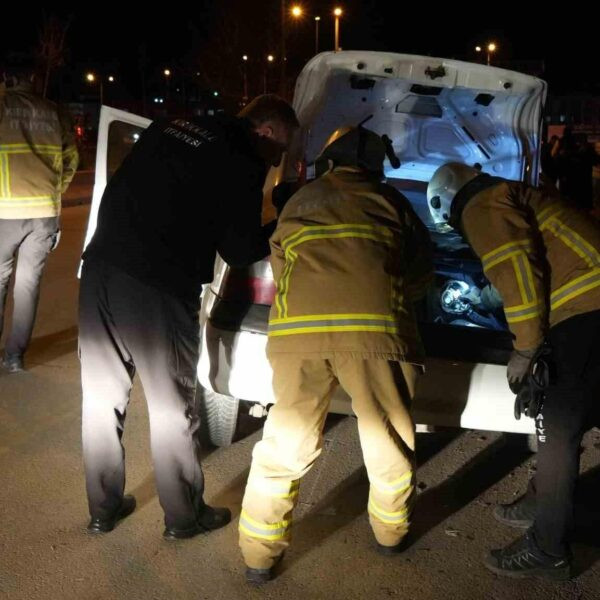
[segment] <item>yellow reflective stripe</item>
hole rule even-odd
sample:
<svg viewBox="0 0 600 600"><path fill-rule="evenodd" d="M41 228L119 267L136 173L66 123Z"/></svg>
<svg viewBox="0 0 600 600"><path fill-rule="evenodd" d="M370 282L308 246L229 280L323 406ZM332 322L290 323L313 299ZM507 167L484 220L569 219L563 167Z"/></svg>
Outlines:
<svg viewBox="0 0 600 600"><path fill-rule="evenodd" d="M59 204L59 200L51 197L45 196L47 197L36 197L14 198L4 198L0 197L0 207L9 208L24 208L48 206L56 206Z"/></svg>
<svg viewBox="0 0 600 600"><path fill-rule="evenodd" d="M6 197L10 196L10 176L8 166L8 156L0 154L0 197Z"/></svg>
<svg viewBox="0 0 600 600"><path fill-rule="evenodd" d="M508 323L515 323L535 318L542 315L542 307L538 301L516 306L504 307L504 312Z"/></svg>
<svg viewBox="0 0 600 600"><path fill-rule="evenodd" d="M389 512L384 510L376 504L372 498L369 498L368 512L382 522L389 524L399 524L407 522L410 512L409 507L405 507L399 511Z"/></svg>
<svg viewBox="0 0 600 600"><path fill-rule="evenodd" d="M289 289L291 274L297 258L297 254L291 251L290 251L286 259L286 267L282 279L282 291L280 295L280 304L281 310L279 313L279 317L287 317L288 312L287 295Z"/></svg>
<svg viewBox="0 0 600 600"><path fill-rule="evenodd" d="M56 154L61 155L62 151L61 147L51 148L42 148L35 146L20 149L4 150L0 151L2 153L7 155L26 154L47 154L52 155Z"/></svg>
<svg viewBox="0 0 600 600"><path fill-rule="evenodd" d="M409 471L397 479L390 482L385 482L380 479L370 478L371 485L379 492L385 494L400 494L408 490L412 486L413 472Z"/></svg>
<svg viewBox="0 0 600 600"><path fill-rule="evenodd" d="M290 482L277 482L260 478L249 480L249 482L252 488L265 495L277 498L295 498L299 493L299 489L300 483L298 479Z"/></svg>
<svg viewBox="0 0 600 600"><path fill-rule="evenodd" d="M289 291L291 274L298 254L292 249L303 243L320 239L337 239L352 238L367 239L392 245L393 235L388 228L366 224L342 223L344 224L305 226L293 234L282 240L282 247L286 260L286 265L283 271L278 287L278 293L275 300L279 318L287 318L288 310L287 295Z"/></svg>
<svg viewBox="0 0 600 600"><path fill-rule="evenodd" d="M284 336L297 334L320 333L347 332L368 332L391 333L400 333L398 326L383 326L379 325L368 326L370 325L358 326L348 325L346 326L326 326L300 327L292 329L283 330L269 331L268 336L271 337Z"/></svg>
<svg viewBox="0 0 600 600"><path fill-rule="evenodd" d="M497 264L512 257L518 252L531 247L531 241L527 239L519 240L520 241L509 242L483 255L481 261L485 269L491 268Z"/></svg>
<svg viewBox="0 0 600 600"><path fill-rule="evenodd" d="M364 331L377 332L398 333L399 329L395 317L391 315L363 314L338 314L326 315L307 315L296 317L270 320L268 336L278 336L309 333L314 333Z"/></svg>
<svg viewBox="0 0 600 600"><path fill-rule="evenodd" d="M307 233L319 231L321 233L334 233L341 230L353 229L357 231L377 231L382 235L392 237L391 233L387 228L366 224L361 224L343 223L345 224L325 225L305 226L293 234L282 240L282 248L285 248L300 237Z"/></svg>
<svg viewBox="0 0 600 600"><path fill-rule="evenodd" d="M266 523L257 521L249 516L244 509L240 516L239 529L251 537L273 541L286 538L291 522L287 520L274 523Z"/></svg>
<svg viewBox="0 0 600 600"><path fill-rule="evenodd" d="M321 314L297 316L279 319L271 319L269 324L296 323L300 323L317 320L352 320L350 319L363 320L369 319L378 320L382 320L391 322L395 322L395 317L392 315L379 314L361 313L335 313L333 314Z"/></svg>
<svg viewBox="0 0 600 600"><path fill-rule="evenodd" d="M593 270L571 281L551 293L551 309L556 309L572 299L590 290L600 286L600 269L593 269Z"/></svg>
<svg viewBox="0 0 600 600"><path fill-rule="evenodd" d="M547 221L553 217L557 216L563 212L563 208L558 203L554 203L549 206L545 208L536 215L536 219L538 223L540 230L543 230Z"/></svg>
<svg viewBox="0 0 600 600"><path fill-rule="evenodd" d="M582 237L557 218L553 218L548 224L547 228L591 267L594 268L600 267L600 256L597 250Z"/></svg>
<svg viewBox="0 0 600 600"><path fill-rule="evenodd" d="M517 280L522 300L524 304L533 302L536 298L535 285L534 286L533 275L527 257L521 250L519 253L511 259Z"/></svg>

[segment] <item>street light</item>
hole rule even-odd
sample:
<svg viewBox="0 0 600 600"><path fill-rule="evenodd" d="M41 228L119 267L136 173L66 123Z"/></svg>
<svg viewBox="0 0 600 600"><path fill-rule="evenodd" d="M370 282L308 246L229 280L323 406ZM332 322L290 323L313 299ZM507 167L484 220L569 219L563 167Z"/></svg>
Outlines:
<svg viewBox="0 0 600 600"><path fill-rule="evenodd" d="M102 107L104 98L103 85L103 78L104 77L100 76L98 77L100 96L100 104ZM97 79L96 75L92 72L88 72L86 75L86 80L91 84L95 83L96 79Z"/></svg>
<svg viewBox="0 0 600 600"><path fill-rule="evenodd" d="M336 7L333 12L335 19L335 43L334 48L335 52L339 52L339 25L340 17L342 16L343 12L342 8Z"/></svg>
<svg viewBox="0 0 600 600"><path fill-rule="evenodd" d="M270 54L267 57L267 61L264 66L263 79L263 93L267 95L267 87L268 89L267 80L267 73L268 65L273 63L275 59L274 55Z"/></svg>
<svg viewBox="0 0 600 600"><path fill-rule="evenodd" d="M497 46L495 43L491 42L486 45L486 49L487 65L491 65L491 55L497 50ZM483 50L483 48L479 45L475 47L475 51L480 54Z"/></svg>
<svg viewBox="0 0 600 600"><path fill-rule="evenodd" d="M303 10L302 6L298 5L294 5L291 9L291 13L293 17L298 18L300 18L303 14Z"/></svg>
<svg viewBox="0 0 600 600"><path fill-rule="evenodd" d="M248 100L248 82L247 71L248 55L242 55L243 67L243 93L242 104L245 106Z"/></svg>
<svg viewBox="0 0 600 600"><path fill-rule="evenodd" d="M112 75L108 77L108 81L112 83L115 81L114 75L113 77Z"/></svg>
<svg viewBox="0 0 600 600"><path fill-rule="evenodd" d="M319 26L321 18L320 16L316 16L314 17L315 23L315 54L318 54L319 48Z"/></svg>
<svg viewBox="0 0 600 600"><path fill-rule="evenodd" d="M487 64L490 65L491 63L491 54L495 52L497 48L496 44L494 43L489 43L487 47Z"/></svg>

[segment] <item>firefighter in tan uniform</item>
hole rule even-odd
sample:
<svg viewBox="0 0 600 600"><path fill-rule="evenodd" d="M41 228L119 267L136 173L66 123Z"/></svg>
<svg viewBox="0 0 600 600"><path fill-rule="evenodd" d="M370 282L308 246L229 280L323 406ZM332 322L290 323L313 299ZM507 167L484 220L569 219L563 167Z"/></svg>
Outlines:
<svg viewBox="0 0 600 600"><path fill-rule="evenodd" d="M40 281L48 254L58 244L61 195L67 189L76 171L78 160L73 131L68 116L53 103L36 94L33 88L33 62L27 56L11 56L3 68L3 81L0 85L0 336L3 328L5 302L10 278L18 255L14 288L14 306L11 331L7 338L2 364L10 373L23 370L23 356L30 341L38 303Z"/></svg>
<svg viewBox="0 0 600 600"><path fill-rule="evenodd" d="M323 427L332 393L338 384L351 396L370 484L368 514L381 553L397 552L408 530L415 489L414 458L414 427L409 410L417 376L422 369L423 355L412 304L424 292L433 274L428 233L404 196L381 182L386 145L380 136L363 128L346 128L334 134L316 164L325 173L293 195L283 210L271 241L272 263L277 292L270 316L267 352L273 371L273 385L277 402L268 414L262 441L256 445L240 518L240 544L247 567L247 581L259 584L271 579L273 568L289 545L292 517L301 481L321 452Z"/></svg>
<svg viewBox="0 0 600 600"><path fill-rule="evenodd" d="M600 396L600 228L597 222L564 202L555 191L536 189L520 183L489 176L463 164L449 162L436 171L428 187L428 203L433 219L441 229L458 228L481 260L486 275L502 296L506 319L514 340L514 348L507 369L509 383L514 392L528 378L534 381L538 378L534 370L541 348L548 348L553 372L543 394L543 403L536 417L538 444L537 472L526 495L514 504L496 507L495 516L502 523L528 530L525 535L506 548L492 551L485 562L489 569L499 574L517 577L537 575L558 579L570 576L569 534L573 519L573 492L579 469L579 449L583 433L597 421Z"/></svg>

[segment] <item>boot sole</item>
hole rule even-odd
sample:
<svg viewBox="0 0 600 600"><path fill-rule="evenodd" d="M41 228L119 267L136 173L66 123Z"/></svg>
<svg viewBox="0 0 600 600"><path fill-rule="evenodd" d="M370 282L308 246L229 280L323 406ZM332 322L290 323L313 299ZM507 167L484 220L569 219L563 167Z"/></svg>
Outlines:
<svg viewBox="0 0 600 600"><path fill-rule="evenodd" d="M135 501L132 506L126 510L118 514L114 521L107 523L103 526L95 527L86 526L86 533L93 535L99 535L103 534L108 533L114 530L118 523L129 516L134 512L136 507Z"/></svg>
<svg viewBox="0 0 600 600"><path fill-rule="evenodd" d="M558 569L551 569L537 568L524 571L510 571L499 568L485 562L484 564L487 569L497 575L515 579L522 579L534 577L539 579L543 579L559 581L569 580L571 577L571 570L570 566L565 567Z"/></svg>

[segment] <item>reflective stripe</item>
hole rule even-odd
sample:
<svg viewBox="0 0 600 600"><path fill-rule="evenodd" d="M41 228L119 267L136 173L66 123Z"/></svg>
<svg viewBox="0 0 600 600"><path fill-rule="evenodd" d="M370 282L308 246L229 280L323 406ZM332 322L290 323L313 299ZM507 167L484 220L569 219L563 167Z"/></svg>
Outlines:
<svg viewBox="0 0 600 600"><path fill-rule="evenodd" d="M531 247L531 241L526 239L507 243L484 255L481 260L484 269L489 269L501 262L515 256L522 251Z"/></svg>
<svg viewBox="0 0 600 600"><path fill-rule="evenodd" d="M338 224L334 225L329 225L307 226L303 227L297 232L282 241L282 247L285 252L306 240L304 238L312 238L316 235L316 239L323 238L350 237L354 237L354 235L347 236L346 234L366 234L375 235L391 243L393 236L389 229L385 227L366 224Z"/></svg>
<svg viewBox="0 0 600 600"><path fill-rule="evenodd" d="M399 331L395 318L391 315L345 314L338 315L309 315L297 317L270 320L268 336L279 336L310 333L362 331L398 333Z"/></svg>
<svg viewBox="0 0 600 600"><path fill-rule="evenodd" d="M285 538L289 529L291 522L286 520L272 524L266 523L262 523L251 518L244 509L240 516L239 529L251 537L273 541Z"/></svg>
<svg viewBox="0 0 600 600"><path fill-rule="evenodd" d="M294 480L290 482L273 481L273 480L262 478L252 478L249 483L253 489L265 495L276 498L295 498L299 493L299 488L300 484L299 480Z"/></svg>
<svg viewBox="0 0 600 600"><path fill-rule="evenodd" d="M534 282L530 266L526 256L523 252L519 251L519 253L511 259L517 279L522 301L524 304L533 302L536 298Z"/></svg>
<svg viewBox="0 0 600 600"><path fill-rule="evenodd" d="M35 196L33 197L11 197L13 198L0 197L0 206L15 207L25 206L29 207L34 206L51 206L59 204L59 200L50 196Z"/></svg>
<svg viewBox="0 0 600 600"><path fill-rule="evenodd" d="M298 255L293 249L304 242L320 239L337 239L352 238L367 239L391 245L393 241L393 235L389 229L385 227L366 224L350 224L306 226L282 241L282 248L287 262L278 285L278 292L275 300L279 318L285 318L288 314L287 294L289 290L291 274Z"/></svg>
<svg viewBox="0 0 600 600"><path fill-rule="evenodd" d="M26 153L49 154L62 153L62 146L58 145L42 144L4 144L0 146L0 153L7 154L22 154Z"/></svg>
<svg viewBox="0 0 600 600"><path fill-rule="evenodd" d="M4 155L0 154L0 197L10 197L10 175L8 167L8 157Z"/></svg>
<svg viewBox="0 0 600 600"><path fill-rule="evenodd" d="M543 230L546 222L550 219L562 213L563 209L560 204L554 203L549 206L545 208L536 215L536 219L540 230Z"/></svg>
<svg viewBox="0 0 600 600"><path fill-rule="evenodd" d="M399 511L393 512L389 512L384 510L376 504L372 498L369 498L368 512L382 522L389 524L401 524L407 522L411 510L406 506Z"/></svg>
<svg viewBox="0 0 600 600"><path fill-rule="evenodd" d="M600 286L600 269L595 269L577 278L562 286L551 294L551 308L556 309L572 299L590 290Z"/></svg>
<svg viewBox="0 0 600 600"><path fill-rule="evenodd" d="M589 267L596 268L600 267L600 256L597 250L583 238L573 230L567 226L560 220L553 218L548 223L547 228L570 248L587 263Z"/></svg>
<svg viewBox="0 0 600 600"><path fill-rule="evenodd" d="M538 317L542 315L542 307L538 301L532 303L510 307L505 307L504 310L507 322L512 323L520 322Z"/></svg>
<svg viewBox="0 0 600 600"><path fill-rule="evenodd" d="M383 494L396 494L398 495L406 491L411 488L413 481L413 471L409 471L399 478L390 482L385 482L379 479L370 478L371 485L379 492Z"/></svg>

